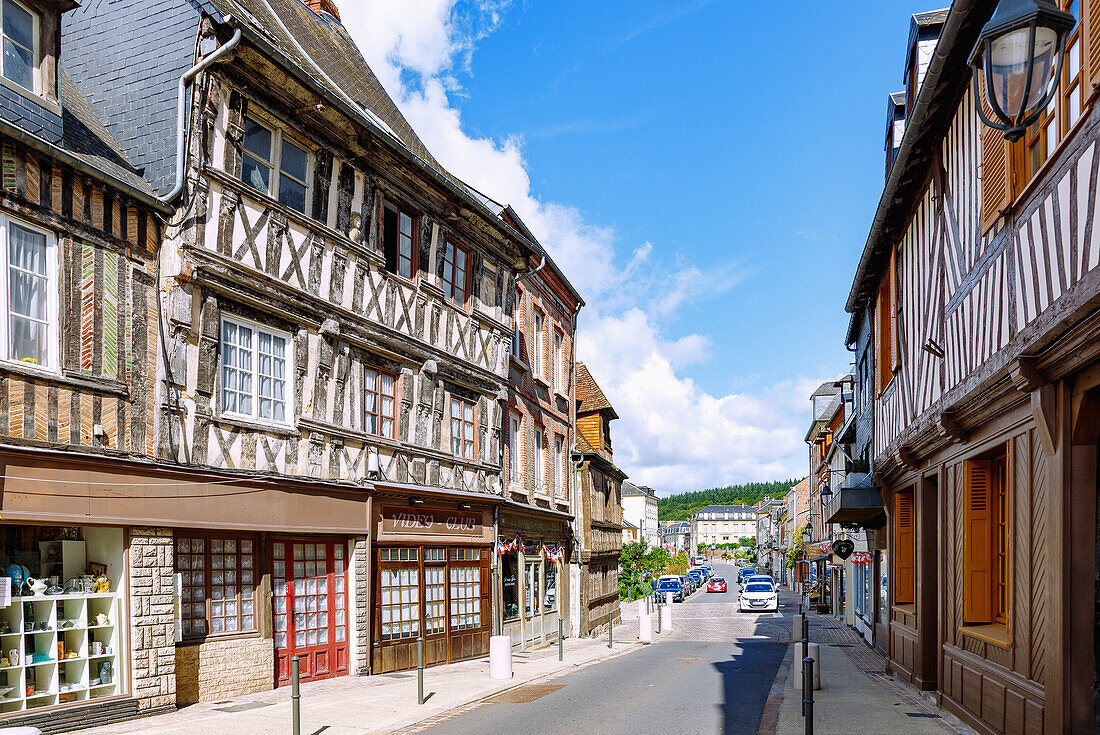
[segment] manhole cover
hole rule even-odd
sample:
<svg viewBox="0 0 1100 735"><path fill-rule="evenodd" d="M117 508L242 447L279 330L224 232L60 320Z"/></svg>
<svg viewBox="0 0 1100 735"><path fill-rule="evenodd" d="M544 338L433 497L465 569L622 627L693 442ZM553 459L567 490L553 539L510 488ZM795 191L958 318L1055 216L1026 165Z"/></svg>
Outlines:
<svg viewBox="0 0 1100 735"><path fill-rule="evenodd" d="M702 659L692 658L688 658L686 659L678 659L677 662L680 663L702 663Z"/></svg>
<svg viewBox="0 0 1100 735"><path fill-rule="evenodd" d="M217 711L233 713L247 711L268 706L269 706L273 703L252 702L250 703L243 703L222 707L218 707L212 708Z"/></svg>
<svg viewBox="0 0 1100 735"><path fill-rule="evenodd" d="M530 684L493 696L485 700L488 703L504 703L513 704L530 703L559 689L563 688L565 684Z"/></svg>

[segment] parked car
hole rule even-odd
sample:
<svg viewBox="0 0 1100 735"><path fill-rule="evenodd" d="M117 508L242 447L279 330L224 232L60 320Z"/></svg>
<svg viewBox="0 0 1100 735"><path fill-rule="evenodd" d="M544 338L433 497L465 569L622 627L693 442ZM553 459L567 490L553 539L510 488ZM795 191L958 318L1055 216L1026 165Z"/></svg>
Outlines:
<svg viewBox="0 0 1100 735"><path fill-rule="evenodd" d="M663 599L667 593L672 593L672 598L674 602L683 602L685 595L684 588L678 576L666 576L660 578L657 582L656 593Z"/></svg>
<svg viewBox="0 0 1100 735"><path fill-rule="evenodd" d="M738 573L738 582L739 586L742 585L747 577L756 573L755 568L751 567L745 567L740 569Z"/></svg>
<svg viewBox="0 0 1100 735"><path fill-rule="evenodd" d="M774 586L766 582L749 582L744 585L739 598L739 608L740 612L761 611L777 612L778 608L778 593Z"/></svg>
<svg viewBox="0 0 1100 735"><path fill-rule="evenodd" d="M680 575L681 584L683 585L686 595L690 595L695 591L696 587L694 580L688 575Z"/></svg>
<svg viewBox="0 0 1100 735"><path fill-rule="evenodd" d="M768 575L751 575L746 578L745 583L762 582L766 582L774 587L775 585L774 579Z"/></svg>
<svg viewBox="0 0 1100 735"><path fill-rule="evenodd" d="M720 593L725 593L727 590L727 585L725 579L720 577L714 577L708 582L706 590L709 593L715 592Z"/></svg>
<svg viewBox="0 0 1100 735"><path fill-rule="evenodd" d="M702 586L705 581L705 577L701 569L693 569L688 571L688 576L694 579L696 587Z"/></svg>
<svg viewBox="0 0 1100 735"><path fill-rule="evenodd" d="M706 565L701 568L704 570L705 575L708 580L713 576L713 571L712 566Z"/></svg>

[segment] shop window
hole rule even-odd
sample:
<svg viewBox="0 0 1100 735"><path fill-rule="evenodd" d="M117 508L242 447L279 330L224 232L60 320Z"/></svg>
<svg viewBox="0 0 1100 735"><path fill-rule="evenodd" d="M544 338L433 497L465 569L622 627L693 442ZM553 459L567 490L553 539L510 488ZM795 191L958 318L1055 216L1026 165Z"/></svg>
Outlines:
<svg viewBox="0 0 1100 735"><path fill-rule="evenodd" d="M445 550L442 548L424 548L424 562L441 562L446 560Z"/></svg>
<svg viewBox="0 0 1100 735"><path fill-rule="evenodd" d="M451 423L452 455L472 461L475 457L475 438L474 431L475 413L473 404L458 398L451 398Z"/></svg>
<svg viewBox="0 0 1100 735"><path fill-rule="evenodd" d="M480 550L472 548L452 548L450 551L450 559L453 561L476 561L480 559Z"/></svg>
<svg viewBox="0 0 1100 735"><path fill-rule="evenodd" d="M451 566L449 570L450 580L450 626L453 631L481 628L480 577L480 566Z"/></svg>
<svg viewBox="0 0 1100 735"><path fill-rule="evenodd" d="M176 570L181 576L181 616L182 634L185 639L216 635L256 631L254 604L255 590L254 555L254 539L248 538L178 533L175 540Z"/></svg>
<svg viewBox="0 0 1100 735"><path fill-rule="evenodd" d="M382 220L382 241L386 270L409 279L413 278L416 271L416 226L417 218L408 211L388 201L384 208Z"/></svg>
<svg viewBox="0 0 1100 735"><path fill-rule="evenodd" d="M879 581L878 588L878 611L877 619L879 624L884 626L888 624L888 591L889 573L888 556L886 551L878 551L878 565Z"/></svg>
<svg viewBox="0 0 1100 735"><path fill-rule="evenodd" d="M525 586L525 616L529 618L540 613L541 607L540 588L541 564L541 560L535 561L525 561L525 574L524 578ZM537 550L531 553L539 553Z"/></svg>
<svg viewBox="0 0 1100 735"><path fill-rule="evenodd" d="M545 580L544 603L543 607L546 612L552 612L557 610L557 602L558 598L556 586L558 577L557 570L557 564L553 562L547 562L545 566Z"/></svg>
<svg viewBox="0 0 1100 735"><path fill-rule="evenodd" d="M390 439L394 439L395 414L395 393L396 379L394 375L366 366L364 370L364 429L366 433Z"/></svg>
<svg viewBox="0 0 1100 735"><path fill-rule="evenodd" d="M445 598L446 594L446 577L447 569L443 566L424 567L424 598L425 634L430 635L444 633L446 629ZM425 562L428 562L428 555L426 551L425 556Z"/></svg>
<svg viewBox="0 0 1100 735"><path fill-rule="evenodd" d="M264 419L284 424L288 421L286 404L288 365L287 349L289 335L238 319L223 317L221 337L222 383L222 409L224 413L255 419Z"/></svg>
<svg viewBox="0 0 1100 735"><path fill-rule="evenodd" d="M518 575L518 555L514 553L506 553L501 557L502 577L502 596L503 620L512 620L519 617Z"/></svg>
<svg viewBox="0 0 1100 735"><path fill-rule="evenodd" d="M15 0L3 0L2 11L3 44L2 69L4 77L31 92L38 92L36 81L38 69L40 16L22 3Z"/></svg>
<svg viewBox="0 0 1100 735"><path fill-rule="evenodd" d="M895 495L895 515L894 519L895 535L894 561L895 567L895 603L900 605L913 604L915 597L915 579L914 568L915 540L913 516L913 495L910 491Z"/></svg>
<svg viewBox="0 0 1100 735"><path fill-rule="evenodd" d="M445 298L453 304L461 308L465 307L468 283L468 251L448 241L445 247L442 276Z"/></svg>
<svg viewBox="0 0 1100 735"><path fill-rule="evenodd" d="M404 567L384 567L380 569L381 605L381 641L387 641L418 637L420 631L420 599L419 570L414 564ZM382 560L415 562L417 558L417 549L382 549Z"/></svg>
<svg viewBox="0 0 1100 735"><path fill-rule="evenodd" d="M56 320L49 317L57 310L58 290L56 267L56 238L51 234L14 221L6 217L0 217L0 223L7 246L3 250L4 266L7 271L7 278L0 279L0 293L4 293L3 303L7 306L7 318L0 320L0 332L7 334L0 348L4 359L48 367L55 367L57 360L57 341Z"/></svg>
<svg viewBox="0 0 1100 735"><path fill-rule="evenodd" d="M963 568L964 624L1007 624L1011 601L1009 595L1010 553L1009 503L1007 444L999 447L990 455L965 461L963 549Z"/></svg>

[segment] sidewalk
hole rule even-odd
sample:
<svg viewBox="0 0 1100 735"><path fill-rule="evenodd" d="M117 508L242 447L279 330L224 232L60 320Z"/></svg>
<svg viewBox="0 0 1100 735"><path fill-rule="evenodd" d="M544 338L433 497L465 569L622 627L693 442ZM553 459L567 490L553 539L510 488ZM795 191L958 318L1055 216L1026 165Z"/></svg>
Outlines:
<svg viewBox="0 0 1100 735"><path fill-rule="evenodd" d="M848 735L852 732L917 735L969 734L973 732L955 718L927 701L916 691L892 678L886 671L886 660L871 648L850 628L832 617L810 613L810 642L820 643L821 689L814 692L814 732L818 735ZM761 726L761 733L780 735L800 735L805 732L805 721L801 714L802 692L793 688L792 666L795 656L801 656L801 646L796 642L791 644L775 680Z"/></svg>
<svg viewBox="0 0 1100 735"><path fill-rule="evenodd" d="M487 697L531 683L544 680L639 649L636 623L614 627L614 649L608 649L606 636L599 639L565 639L563 662L559 662L557 644L513 654L513 678L507 681L490 679L488 657L425 669L424 681L425 703L418 706L416 670L368 677L347 676L301 685L301 732L329 735L363 735L394 732L413 733L475 705ZM190 705L171 713L80 731L84 735L121 735L132 732L153 735L223 735L231 732L252 735L288 735L291 731L290 687L235 698L231 700Z"/></svg>

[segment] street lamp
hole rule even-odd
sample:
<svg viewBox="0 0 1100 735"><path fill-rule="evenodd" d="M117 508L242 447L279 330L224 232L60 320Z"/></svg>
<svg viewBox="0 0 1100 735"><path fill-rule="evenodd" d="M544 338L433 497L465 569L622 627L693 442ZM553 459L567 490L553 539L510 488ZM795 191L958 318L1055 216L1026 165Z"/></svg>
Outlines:
<svg viewBox="0 0 1100 735"><path fill-rule="evenodd" d="M990 21L983 29L970 58L977 111L982 121L991 128L1004 132L1005 139L1011 142L1020 139L1028 127L1037 120L1057 91L1057 81L1061 73L1066 37L1076 22L1072 14L1059 10L1052 0L1002 0ZM985 113L977 80L980 71L984 79L985 99L997 120L990 120Z"/></svg>
<svg viewBox="0 0 1100 735"><path fill-rule="evenodd" d="M827 484L822 490L820 494L821 496L821 502L823 506L827 504L831 499L833 492Z"/></svg>
<svg viewBox="0 0 1100 735"><path fill-rule="evenodd" d="M810 543L812 540L812 531L808 523L803 532L802 536L804 543Z"/></svg>

